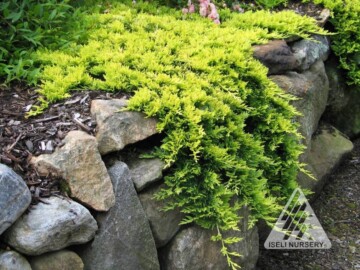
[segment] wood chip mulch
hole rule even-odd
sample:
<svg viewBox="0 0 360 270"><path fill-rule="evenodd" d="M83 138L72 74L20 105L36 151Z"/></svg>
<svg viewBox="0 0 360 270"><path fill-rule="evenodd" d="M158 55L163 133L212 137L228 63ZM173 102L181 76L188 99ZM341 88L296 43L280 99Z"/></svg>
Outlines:
<svg viewBox="0 0 360 270"><path fill-rule="evenodd" d="M26 115L34 106L38 104L38 95L35 89L22 85L15 85L9 88L0 88L0 163L6 164L22 177L28 186L32 194L33 199L32 203L36 204L41 198L60 193L60 183L61 179L57 179L51 176L45 177L41 177L29 164L30 157L42 154L49 154L53 152L57 146L62 145L62 140L70 130L82 130L94 136L96 127L96 122L91 118L90 111L91 100L96 99L102 99L119 98L124 97L124 93L106 93L102 91L83 91L73 92L70 98L53 104L42 114L35 117L27 118Z"/></svg>

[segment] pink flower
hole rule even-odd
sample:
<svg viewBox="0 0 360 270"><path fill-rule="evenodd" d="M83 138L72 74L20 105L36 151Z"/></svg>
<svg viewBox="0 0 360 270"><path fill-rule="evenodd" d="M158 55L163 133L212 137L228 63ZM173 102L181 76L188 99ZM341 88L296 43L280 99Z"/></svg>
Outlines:
<svg viewBox="0 0 360 270"><path fill-rule="evenodd" d="M219 24L220 24L220 17L218 13L215 5L208 0L198 0L199 2L199 14L203 17L207 17L214 21L214 23ZM188 3L187 8L183 8L182 10L183 14L192 13L196 12L195 11L195 7L191 0L188 0Z"/></svg>
<svg viewBox="0 0 360 270"><path fill-rule="evenodd" d="M212 19L213 20L219 19L219 15L217 11L216 6L212 3L209 4L211 10L210 15L209 13L208 18Z"/></svg>
<svg viewBox="0 0 360 270"><path fill-rule="evenodd" d="M201 16L206 17L207 13L207 7L203 5L200 5L200 7L199 12Z"/></svg>
<svg viewBox="0 0 360 270"><path fill-rule="evenodd" d="M208 15L208 19L209 18L213 20L217 19L218 17L218 15L216 11L214 13L213 11Z"/></svg>
<svg viewBox="0 0 360 270"><path fill-rule="evenodd" d="M189 13L194 13L195 11L195 6L192 4L190 4L188 8Z"/></svg>

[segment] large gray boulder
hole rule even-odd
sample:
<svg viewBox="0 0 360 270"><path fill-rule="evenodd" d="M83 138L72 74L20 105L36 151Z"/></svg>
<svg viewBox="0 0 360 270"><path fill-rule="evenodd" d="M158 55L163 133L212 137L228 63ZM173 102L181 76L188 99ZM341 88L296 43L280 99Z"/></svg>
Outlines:
<svg viewBox="0 0 360 270"><path fill-rule="evenodd" d="M139 198L144 209L147 217L149 219L150 225L155 241L157 248L161 247L167 244L178 231L179 231L180 227L179 223L180 223L183 217L178 208L177 210L165 211L163 210L167 202L156 200L154 197L155 194L161 190L165 186L162 184L154 187L139 194Z"/></svg>
<svg viewBox="0 0 360 270"><path fill-rule="evenodd" d="M67 250L62 250L53 252L30 258L29 260L32 270L83 270L84 265L81 259L75 252Z"/></svg>
<svg viewBox="0 0 360 270"><path fill-rule="evenodd" d="M0 164L0 229L0 235L16 221L19 216L27 209L31 202L31 196L30 192L23 179L7 166Z"/></svg>
<svg viewBox="0 0 360 270"><path fill-rule="evenodd" d="M290 48L284 40L273 40L268 43L263 45L258 45L253 47L254 52L253 53L254 57L257 59L269 69L268 73L269 75L274 74L281 74L287 71L296 69L299 65L296 58L295 58L293 53Z"/></svg>
<svg viewBox="0 0 360 270"><path fill-rule="evenodd" d="M319 60L325 61L329 55L330 51L330 42L328 37L324 36L315 35L311 37L314 40L307 40L303 39L294 43L291 48L294 53L293 54L296 60L299 65L297 68L298 70L303 71L308 70L313 64Z"/></svg>
<svg viewBox="0 0 360 270"><path fill-rule="evenodd" d="M206 230L196 226L192 226L182 230L171 240L169 244L162 249L160 255L162 269L167 270L197 270L202 269L223 270L230 269L224 256L222 256L220 252L221 248L221 243L211 241L211 236L216 235L215 231ZM255 267L259 253L259 241L257 228L248 229L248 225L247 221L248 213L244 208L241 215L244 217L241 221L240 231L223 232L224 237L242 237L241 241L230 246L230 251L235 251L241 254L241 257L233 257L233 260L239 264L243 270L255 269Z"/></svg>
<svg viewBox="0 0 360 270"><path fill-rule="evenodd" d="M302 73L292 72L288 72L284 75L280 75L270 76L271 79L287 92L292 94L300 98L292 103L303 116L298 117L298 121L300 124L300 132L304 138L304 143L309 149L312 136L317 129L319 121L326 107L329 89L329 84L323 62L320 60L313 64L310 69Z"/></svg>
<svg viewBox="0 0 360 270"><path fill-rule="evenodd" d="M0 249L0 269L3 270L32 270L32 269L29 263L23 256L18 253L14 251L1 251Z"/></svg>
<svg viewBox="0 0 360 270"><path fill-rule="evenodd" d="M325 183L327 178L333 170L337 167L344 157L346 155L352 151L353 147L352 142L336 129L331 126L322 124L314 136L311 143L311 148L306 155L304 163L307 163L307 168L317 180L315 181L308 176L302 173L299 174L298 181L301 187L314 191L316 196L320 193Z"/></svg>
<svg viewBox="0 0 360 270"><path fill-rule="evenodd" d="M105 165L101 158L101 156L97 149L98 145L95 138L82 131L72 131L68 133L63 142L65 143L61 148L57 148L55 152L51 154L45 154L32 158L31 162L37 170L39 174L44 175L50 174L61 177L65 179L71 192L70 196L84 204L98 211L107 211L115 204L115 198L111 181L106 169Z"/></svg>
<svg viewBox="0 0 360 270"><path fill-rule="evenodd" d="M48 252L58 250L71 245L85 243L89 241L94 237L95 233L98 228L95 220L87 209L81 205L69 199L56 197L43 198L44 203L40 203L27 214L22 215L4 234L4 241L19 252L28 255L39 255Z"/></svg>
<svg viewBox="0 0 360 270"><path fill-rule="evenodd" d="M138 112L128 111L120 111L126 107L127 101L123 99L113 99L111 100L93 100L91 104L91 113L97 123L97 132L96 136L99 146L99 150L101 154L105 154L123 149L127 145L146 139L148 137L157 133L156 127L157 121L153 118L146 118L144 114Z"/></svg>
<svg viewBox="0 0 360 270"><path fill-rule="evenodd" d="M150 227L144 211L138 198L131 178L129 170L125 163L118 161L109 169L109 173L112 180L116 196L115 206L108 212L98 214L96 218L99 224L99 230L95 237L94 241L80 248L78 252L83 260L86 269L93 270L101 270L105 269L109 270L148 269L159 269L159 265L155 243L151 233Z"/></svg>

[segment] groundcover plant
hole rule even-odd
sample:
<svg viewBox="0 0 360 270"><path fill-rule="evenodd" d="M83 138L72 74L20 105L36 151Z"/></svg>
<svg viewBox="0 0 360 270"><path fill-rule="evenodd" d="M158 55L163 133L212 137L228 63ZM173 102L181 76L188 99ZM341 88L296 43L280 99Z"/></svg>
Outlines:
<svg viewBox="0 0 360 270"><path fill-rule="evenodd" d="M69 96L72 90L87 89L110 91L123 91L131 94L127 109L140 111L159 120L157 129L165 135L161 145L151 154L164 160L169 168L164 178L166 186L155 198L168 200L167 210L179 207L185 215L182 224L193 223L215 231L213 240L222 242L221 252L227 259L230 267L237 268L235 257L240 255L231 250L231 244L240 240L236 237L224 238L223 231L238 230L240 207L247 206L251 213L249 225L253 226L259 218L271 223L275 220L286 197L297 187L296 175L304 166L297 160L303 149L297 130L298 126L294 119L300 114L289 104L295 97L283 92L277 85L267 78L267 69L252 56L252 45L265 43L270 39L278 39L296 36L307 38L312 34L326 34L311 18L299 16L291 11L275 13L268 11L247 12L243 14L234 14L227 10L220 11L221 25L195 14L186 14L149 3L121 4L115 2L105 13L94 9L81 16L82 29L86 34L60 48L40 48L30 57L38 69L36 76L42 101L30 114L38 114L52 102Z"/></svg>

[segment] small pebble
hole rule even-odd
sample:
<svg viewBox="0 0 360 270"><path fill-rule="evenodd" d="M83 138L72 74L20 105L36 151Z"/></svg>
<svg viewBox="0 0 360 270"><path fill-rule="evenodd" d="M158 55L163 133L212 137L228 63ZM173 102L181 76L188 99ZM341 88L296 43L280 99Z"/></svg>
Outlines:
<svg viewBox="0 0 360 270"><path fill-rule="evenodd" d="M30 110L32 106L32 104L27 105L25 108L24 106L24 111L26 112L30 111Z"/></svg>
<svg viewBox="0 0 360 270"><path fill-rule="evenodd" d="M46 148L45 152L49 154L53 152L54 150L53 143L50 139L46 144Z"/></svg>
<svg viewBox="0 0 360 270"><path fill-rule="evenodd" d="M42 151L45 151L46 149L46 145L44 141L41 141L40 146L39 146Z"/></svg>
<svg viewBox="0 0 360 270"><path fill-rule="evenodd" d="M64 136L65 138L64 131L63 133L60 129L59 131L58 129L57 136L59 139L64 139Z"/></svg>
<svg viewBox="0 0 360 270"><path fill-rule="evenodd" d="M31 153L33 150L33 143L31 141L27 140L28 141L25 141L26 146Z"/></svg>

